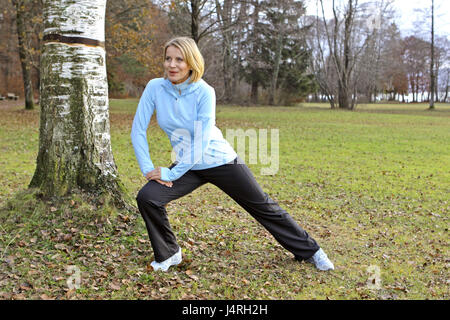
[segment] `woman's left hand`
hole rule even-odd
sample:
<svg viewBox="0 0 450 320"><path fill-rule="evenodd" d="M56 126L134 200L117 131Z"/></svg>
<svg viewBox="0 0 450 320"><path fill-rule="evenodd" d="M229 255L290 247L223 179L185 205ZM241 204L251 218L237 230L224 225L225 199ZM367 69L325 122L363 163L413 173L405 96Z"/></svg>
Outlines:
<svg viewBox="0 0 450 320"><path fill-rule="evenodd" d="M161 167L156 167L155 169L151 171L146 174L146 178L149 180L154 180L159 183L168 187L172 187L173 185L174 184L170 181L166 181L160 180L161 178Z"/></svg>
<svg viewBox="0 0 450 320"><path fill-rule="evenodd" d="M151 171L146 174L146 178L149 180L157 180L161 179L161 167L156 167L155 169Z"/></svg>

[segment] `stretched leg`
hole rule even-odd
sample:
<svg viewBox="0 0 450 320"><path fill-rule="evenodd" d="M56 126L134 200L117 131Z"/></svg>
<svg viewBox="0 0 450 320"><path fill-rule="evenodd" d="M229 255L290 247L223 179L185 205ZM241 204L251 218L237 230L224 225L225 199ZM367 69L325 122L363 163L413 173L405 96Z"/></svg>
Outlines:
<svg viewBox="0 0 450 320"><path fill-rule="evenodd" d="M139 192L136 198L139 210L145 222L146 226L154 253L156 262L160 262L164 261L179 251L179 247L176 241L176 238L171 229L167 214L165 207L170 201L177 199L193 191L204 183L194 172L189 171L179 179L173 182L173 187L168 187L164 186L157 182L152 180L147 183Z"/></svg>
<svg viewBox="0 0 450 320"><path fill-rule="evenodd" d="M287 212L283 209L265 193L256 181L249 168L241 160L236 163L232 163L214 168L196 171L201 177L217 186L232 198L266 228L283 247L294 254L298 260L305 260L313 256L320 248L314 239L310 237L306 231L301 228Z"/></svg>

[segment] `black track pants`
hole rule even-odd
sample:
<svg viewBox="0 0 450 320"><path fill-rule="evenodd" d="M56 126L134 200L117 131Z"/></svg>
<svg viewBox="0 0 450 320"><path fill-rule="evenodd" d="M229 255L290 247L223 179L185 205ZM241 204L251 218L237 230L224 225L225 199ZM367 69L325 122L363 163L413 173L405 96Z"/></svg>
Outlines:
<svg viewBox="0 0 450 320"><path fill-rule="evenodd" d="M267 229L282 246L293 254L299 260L309 259L320 247L313 238L294 221L292 217L265 193L258 184L247 165L239 157L227 164L205 170L190 170L173 183L172 187L166 187L155 181L150 181L141 189L136 198L139 210L145 222L154 253L156 262L162 262L177 252L179 248L169 222L165 206L169 202L190 193L205 183L212 183L223 191L233 199Z"/></svg>

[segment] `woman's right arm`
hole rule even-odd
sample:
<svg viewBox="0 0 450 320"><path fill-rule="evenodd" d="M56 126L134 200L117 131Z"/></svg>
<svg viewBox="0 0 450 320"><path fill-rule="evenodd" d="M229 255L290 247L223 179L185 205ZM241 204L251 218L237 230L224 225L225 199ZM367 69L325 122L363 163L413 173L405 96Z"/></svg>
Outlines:
<svg viewBox="0 0 450 320"><path fill-rule="evenodd" d="M151 160L147 138L147 129L155 107L151 92L154 90L150 81L146 87L140 99L133 122L131 132L131 139L136 157L141 171L144 176L149 172L153 170L154 166Z"/></svg>

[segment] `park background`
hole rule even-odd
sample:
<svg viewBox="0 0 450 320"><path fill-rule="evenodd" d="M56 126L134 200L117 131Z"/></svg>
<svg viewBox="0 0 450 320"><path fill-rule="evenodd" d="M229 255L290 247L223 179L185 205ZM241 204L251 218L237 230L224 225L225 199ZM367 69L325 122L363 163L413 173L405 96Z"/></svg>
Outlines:
<svg viewBox="0 0 450 320"><path fill-rule="evenodd" d="M83 193L45 201L28 188L35 169L39 142L40 58L43 35L42 2L0 0L3 10L0 16L0 95L18 94L19 100L0 100L0 182L0 250L0 295L5 299L449 299L448 215L450 187L449 34L444 1L436 1L432 16L431 1L422 2L408 19L413 22L411 31L402 29L401 11L394 1L336 1L335 16L329 9L331 1L316 1L147 1L135 0L108 1L106 9L106 32L105 41L112 151L126 194L133 198L145 181L138 168L129 137L132 121L139 97L148 80L162 75L162 45L174 35L189 35L197 41L206 61L205 80L215 88L218 100L217 125L220 129L278 129L280 133L279 171L271 176L260 175L261 164L249 164L264 190L293 216L324 248L337 268L333 273L319 272L310 265L297 263L242 209L213 186L207 185L168 205L169 219L183 249L184 262L168 274L154 273L149 265L153 255L142 219L136 211L119 209L109 202L97 203ZM171 150L168 139L154 121L149 129L153 163L168 164ZM67 281L73 278L73 265L79 273L80 285L74 289Z"/></svg>

